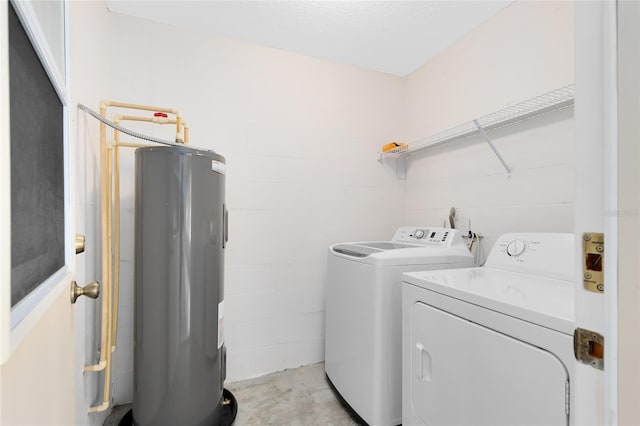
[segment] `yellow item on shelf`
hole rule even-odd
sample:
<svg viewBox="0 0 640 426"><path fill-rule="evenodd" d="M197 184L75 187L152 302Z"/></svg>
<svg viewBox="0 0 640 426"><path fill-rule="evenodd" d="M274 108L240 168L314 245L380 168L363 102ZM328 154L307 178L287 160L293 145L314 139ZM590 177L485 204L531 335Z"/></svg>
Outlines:
<svg viewBox="0 0 640 426"><path fill-rule="evenodd" d="M382 152L385 153L399 153L408 150L408 146L406 143L400 142L390 142L382 147Z"/></svg>

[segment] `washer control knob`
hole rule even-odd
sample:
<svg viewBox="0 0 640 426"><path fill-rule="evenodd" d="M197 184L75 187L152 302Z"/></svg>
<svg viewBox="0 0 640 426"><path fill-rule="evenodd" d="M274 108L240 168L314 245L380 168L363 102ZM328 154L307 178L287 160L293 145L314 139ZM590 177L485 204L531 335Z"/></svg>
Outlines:
<svg viewBox="0 0 640 426"><path fill-rule="evenodd" d="M423 230L416 230L414 234L414 236L416 239L420 239L424 238L425 234L425 231Z"/></svg>
<svg viewBox="0 0 640 426"><path fill-rule="evenodd" d="M526 249L526 245L524 241L522 240L514 240L509 243L506 250L508 255L511 256L518 256L522 254L523 254Z"/></svg>

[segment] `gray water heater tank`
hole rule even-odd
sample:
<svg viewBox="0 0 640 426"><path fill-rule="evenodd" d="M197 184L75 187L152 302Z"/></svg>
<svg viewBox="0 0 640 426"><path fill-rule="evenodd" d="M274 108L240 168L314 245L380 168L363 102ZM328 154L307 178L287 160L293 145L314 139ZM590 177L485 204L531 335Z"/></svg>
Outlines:
<svg viewBox="0 0 640 426"><path fill-rule="evenodd" d="M142 426L209 425L220 424L223 408L223 386L226 372L225 349L223 335L224 301L224 251L227 240L227 212L225 206L225 159L212 151L192 149L185 146L143 147L136 151L135 236L134 390L132 413L134 424Z"/></svg>

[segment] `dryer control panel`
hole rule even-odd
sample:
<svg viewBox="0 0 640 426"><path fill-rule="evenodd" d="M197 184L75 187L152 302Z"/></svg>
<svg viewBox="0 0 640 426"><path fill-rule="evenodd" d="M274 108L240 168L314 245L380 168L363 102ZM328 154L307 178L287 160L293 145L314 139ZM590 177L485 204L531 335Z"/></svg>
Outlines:
<svg viewBox="0 0 640 426"><path fill-rule="evenodd" d="M569 279L573 276L574 242L573 234L551 233L515 233L502 235L495 243L485 264L488 267L526 273L531 273L552 278Z"/></svg>
<svg viewBox="0 0 640 426"><path fill-rule="evenodd" d="M393 238L392 242L403 243L416 244L428 246L451 247L457 232L456 229L428 227L401 227L396 232Z"/></svg>

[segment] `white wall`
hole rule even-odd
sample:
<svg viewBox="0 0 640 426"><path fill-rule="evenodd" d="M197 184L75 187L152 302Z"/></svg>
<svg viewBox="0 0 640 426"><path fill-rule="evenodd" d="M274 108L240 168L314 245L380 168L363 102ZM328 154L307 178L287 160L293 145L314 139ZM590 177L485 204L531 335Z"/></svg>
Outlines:
<svg viewBox="0 0 640 426"><path fill-rule="evenodd" d="M448 145L431 149L413 158L408 167L406 208L408 223L443 223L451 207L457 207L457 225L466 230L470 218L472 228L486 237L483 244L487 252L501 233L520 231L573 232L574 150L572 108L489 133L513 173L509 179L488 145L479 136ZM409 77L407 81L408 141L419 139L573 82L573 4L569 2L515 2L471 32Z"/></svg>
<svg viewBox="0 0 640 426"><path fill-rule="evenodd" d="M227 203L229 208L230 234L226 260L225 305L225 334L228 351L228 381L237 380L324 360L325 252L329 244L347 240L388 239L403 221L403 182L396 180L392 172L376 162L377 152L385 141L402 137L404 129L404 81L399 78L281 51L183 30L130 17L111 14L110 83L113 100L180 108L191 129L191 144L214 149L227 158ZM132 374L132 307L131 301L133 234L133 155L123 155L122 292L114 393L116 401L130 401ZM171 138L171 128L157 133ZM128 126L149 132L149 127Z"/></svg>

